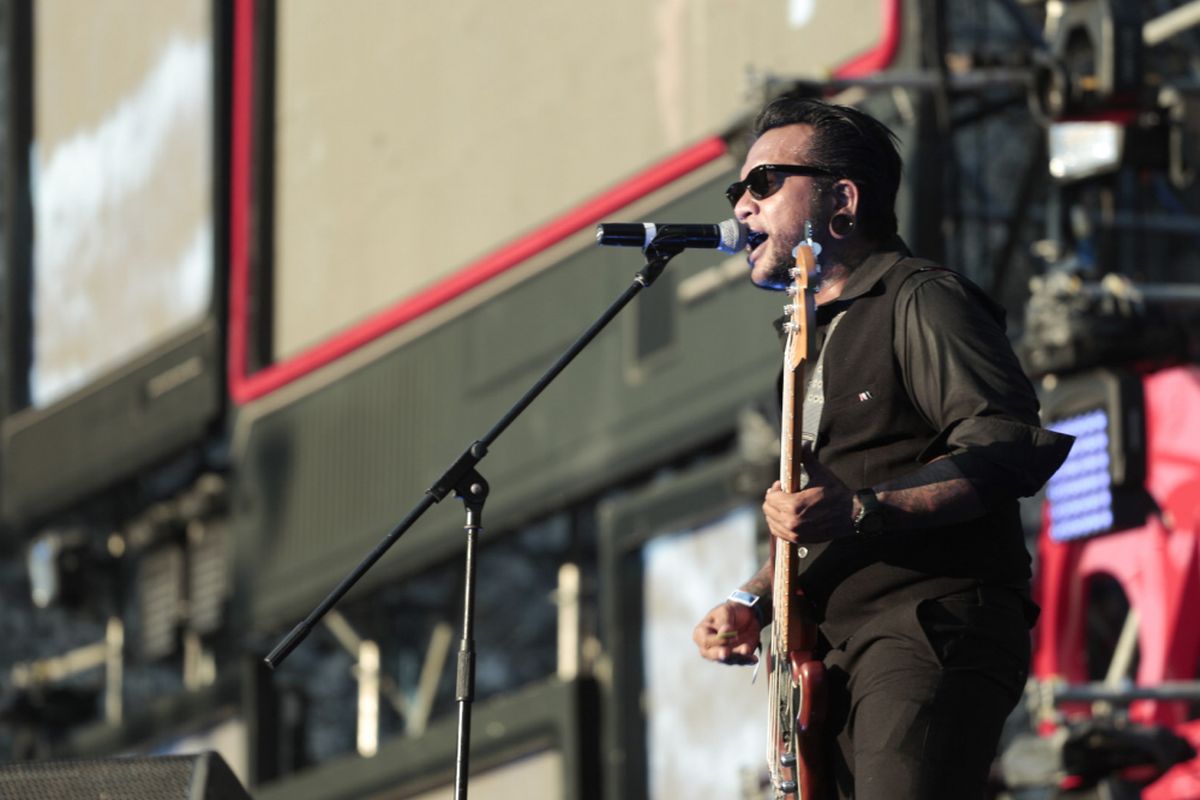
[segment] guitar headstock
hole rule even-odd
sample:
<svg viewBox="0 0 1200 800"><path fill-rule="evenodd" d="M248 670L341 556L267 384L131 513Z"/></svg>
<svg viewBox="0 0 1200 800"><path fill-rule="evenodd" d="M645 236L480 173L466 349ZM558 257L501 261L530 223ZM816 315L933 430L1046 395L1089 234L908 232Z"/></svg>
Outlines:
<svg viewBox="0 0 1200 800"><path fill-rule="evenodd" d="M812 221L805 221L805 239L800 242L793 251L795 265L790 274L792 279L787 290L792 300L785 308L788 319L784 324L789 336L786 347L789 368L794 369L808 359L812 350L812 338L815 328L815 302L813 295L819 286L820 270L817 261L821 246L812 239Z"/></svg>

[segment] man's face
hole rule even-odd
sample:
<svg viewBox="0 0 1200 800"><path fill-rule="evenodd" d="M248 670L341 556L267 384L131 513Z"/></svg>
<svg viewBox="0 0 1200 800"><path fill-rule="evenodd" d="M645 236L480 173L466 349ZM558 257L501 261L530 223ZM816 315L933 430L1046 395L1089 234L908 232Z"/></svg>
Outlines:
<svg viewBox="0 0 1200 800"><path fill-rule="evenodd" d="M790 282L788 273L795 263L792 251L804 237L804 222L812 220L815 235L823 231L827 217L820 194L816 190L815 178L805 175L786 175L782 173L771 173L771 187L776 190L761 199L755 199L749 191L744 192L734 207L735 217L750 229L750 239L748 261L751 268L751 279L756 285L766 288L782 288ZM804 165L812 136L811 126L798 124L769 130L757 139L749 151L740 174L742 180L755 167L762 164Z"/></svg>

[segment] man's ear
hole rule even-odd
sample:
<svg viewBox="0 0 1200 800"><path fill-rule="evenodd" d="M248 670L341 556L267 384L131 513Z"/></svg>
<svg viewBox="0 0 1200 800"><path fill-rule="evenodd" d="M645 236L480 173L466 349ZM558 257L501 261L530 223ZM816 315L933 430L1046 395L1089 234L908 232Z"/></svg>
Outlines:
<svg viewBox="0 0 1200 800"><path fill-rule="evenodd" d="M859 189L853 181L843 178L833 185L829 193L831 208L829 220L829 233L835 239L845 239L851 236L857 226L860 197Z"/></svg>
<svg viewBox="0 0 1200 800"><path fill-rule="evenodd" d="M848 214L851 218L857 220L860 200L860 193L857 184L848 179L841 179L834 185L832 192L834 207L834 213Z"/></svg>

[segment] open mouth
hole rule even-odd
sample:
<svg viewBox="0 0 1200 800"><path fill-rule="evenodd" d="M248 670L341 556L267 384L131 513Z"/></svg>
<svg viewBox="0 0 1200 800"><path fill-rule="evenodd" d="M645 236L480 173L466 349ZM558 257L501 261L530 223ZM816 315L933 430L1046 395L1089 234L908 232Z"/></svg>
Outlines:
<svg viewBox="0 0 1200 800"><path fill-rule="evenodd" d="M760 245L767 240L768 236L766 233L751 230L748 234L747 241L747 246L749 251L752 252Z"/></svg>

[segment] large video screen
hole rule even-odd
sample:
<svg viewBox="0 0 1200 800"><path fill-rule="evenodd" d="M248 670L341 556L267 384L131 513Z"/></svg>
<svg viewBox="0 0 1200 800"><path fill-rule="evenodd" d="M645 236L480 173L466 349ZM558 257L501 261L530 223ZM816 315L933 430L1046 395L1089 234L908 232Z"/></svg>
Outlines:
<svg viewBox="0 0 1200 800"><path fill-rule="evenodd" d="M646 3L642 0L611 0L605 4L469 0L450 3L369 2L276 2L274 134L265 146L274 150L272 341L275 359L287 359L422 290L658 160L724 128L736 115L750 112L753 76L820 77L879 45L884 36L884 11L894 0Z"/></svg>
<svg viewBox="0 0 1200 800"><path fill-rule="evenodd" d="M35 407L46 407L99 379L197 322L209 311L213 298L213 29L209 0L107 0L101 4L70 0L35 0L33 8L33 141L29 152L34 226L32 257L32 361L29 376L29 402Z"/></svg>

